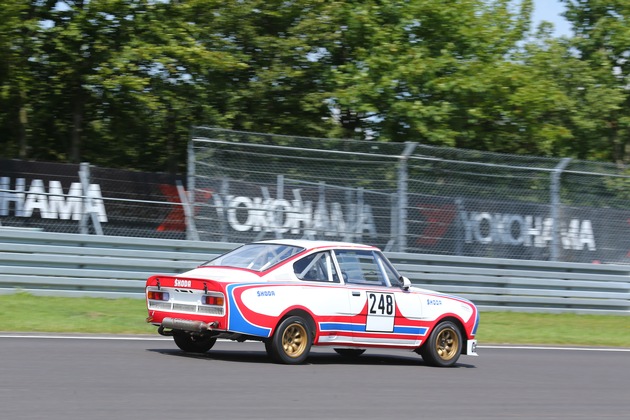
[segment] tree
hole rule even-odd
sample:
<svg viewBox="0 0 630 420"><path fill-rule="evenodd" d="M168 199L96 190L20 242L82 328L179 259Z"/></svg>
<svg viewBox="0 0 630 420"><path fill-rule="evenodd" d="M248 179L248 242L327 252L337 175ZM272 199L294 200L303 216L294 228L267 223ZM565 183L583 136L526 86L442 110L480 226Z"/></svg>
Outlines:
<svg viewBox="0 0 630 420"><path fill-rule="evenodd" d="M565 15L571 24L576 35L572 40L571 46L585 75L581 84L575 87L571 94L577 104L572 121L574 130L580 142L574 149L578 158L600 160L610 160L620 163L628 163L630 159L630 95L628 80L630 72L630 64L627 59L630 54L630 3L622 0L562 0L568 9Z"/></svg>
<svg viewBox="0 0 630 420"><path fill-rule="evenodd" d="M513 2L507 0L493 1L461 0L450 2L447 8L440 0L404 2L352 1L328 3L317 9L310 10L296 30L306 38L312 58L323 66L323 88L317 93L320 100L328 103L339 124L339 130L331 132L335 137L374 138L384 141L399 141L416 140L439 145L483 147L478 135L490 128L496 130L502 122L500 112L494 111L489 126L480 125L476 111L484 102L496 107L496 93L503 102L505 96L492 79L497 67L511 71L512 64L505 62L507 56L523 38L528 28L532 1L523 1L519 13L512 10Z"/></svg>
<svg viewBox="0 0 630 420"><path fill-rule="evenodd" d="M4 99L10 111L1 113L4 128L11 138L19 138L19 142L10 142L5 151L19 157L77 162L85 159L96 164L176 171L185 161L187 140L190 126L195 123L215 123L222 118L207 99L213 95L207 80L212 71L231 71L234 67L247 66L220 49L206 47L216 39L209 39L204 30L213 22L202 21L195 15L203 5L204 10L219 10L223 2L156 2L145 0L77 0L73 1L34 1L26 5L16 1L3 8L2 31L0 51L6 59L0 73ZM32 143L26 148L26 135L15 134L14 126L24 127L21 132L31 132ZM30 125L25 129L27 110L41 110L30 119Z"/></svg>
<svg viewBox="0 0 630 420"><path fill-rule="evenodd" d="M30 147L29 141L31 130L29 121L33 119L33 110L37 108L34 102L34 98L38 89L40 79L35 74L36 63L30 60L39 50L39 39L35 36L41 25L37 15L37 9L32 5L19 0L8 0L0 9L0 109L5 111L0 113L0 144L5 153L21 158L27 158Z"/></svg>
<svg viewBox="0 0 630 420"><path fill-rule="evenodd" d="M628 7L622 0L565 1L569 20L574 23L576 38L553 38L544 24L534 38L529 31L532 0L452 0L446 5L440 0L381 1L257 0L66 0L26 1L8 0L0 11L0 154L9 157L77 162L86 160L98 165L154 170L181 171L186 163L186 146L192 125L207 125L233 129L317 137L367 139L392 142L419 141L428 144L511 153L628 161L628 81Z"/></svg>

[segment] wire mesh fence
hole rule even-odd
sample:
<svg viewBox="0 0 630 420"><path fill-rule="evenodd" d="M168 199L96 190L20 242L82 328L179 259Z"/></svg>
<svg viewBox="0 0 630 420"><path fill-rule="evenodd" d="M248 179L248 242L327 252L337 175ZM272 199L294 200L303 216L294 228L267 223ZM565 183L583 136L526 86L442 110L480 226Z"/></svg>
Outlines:
<svg viewBox="0 0 630 420"><path fill-rule="evenodd" d="M369 243L390 251L480 257L577 262L630 263L630 171L607 163L508 155L422 145L417 143L393 143L284 136L194 127L189 148L189 169L186 177L100 168L85 164L78 165L0 160L0 226L57 232L243 243L255 240L283 238L336 240Z"/></svg>
<svg viewBox="0 0 630 420"><path fill-rule="evenodd" d="M500 258L615 263L630 263L630 174L612 164L571 160L509 155L421 145L416 143L383 143L335 139L320 139L262 134L198 127L193 130L189 160L189 186L195 232L200 239L236 242L280 238L307 238L367 242L392 251Z"/></svg>
<svg viewBox="0 0 630 420"><path fill-rule="evenodd" d="M363 142L249 134L213 130L213 140L193 139L190 162L194 167L188 186L194 186L195 227L200 239L242 242L280 237L334 239L350 241L369 239L375 243L386 244L391 238L389 225L395 216L397 156L405 146L398 144L367 144ZM209 198L201 203L198 198L204 196Z"/></svg>

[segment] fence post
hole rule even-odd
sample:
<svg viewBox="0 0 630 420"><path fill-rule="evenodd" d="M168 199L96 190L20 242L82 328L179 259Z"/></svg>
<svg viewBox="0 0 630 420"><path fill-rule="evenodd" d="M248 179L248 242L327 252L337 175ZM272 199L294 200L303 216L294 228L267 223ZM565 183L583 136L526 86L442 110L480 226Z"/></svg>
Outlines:
<svg viewBox="0 0 630 420"><path fill-rule="evenodd" d="M399 156L398 175L398 228L396 233L397 237L397 252L405 252L407 247L406 237L407 235L407 218L408 196L408 168L407 163L409 157L416 147L418 143L410 142L405 142L405 148L401 156Z"/></svg>
<svg viewBox="0 0 630 420"><path fill-rule="evenodd" d="M220 226L222 237L222 242L229 242L228 217L229 208L226 201L228 196L230 192L230 185L229 178L223 176L221 179L220 200L215 199L215 207L220 208L221 213Z"/></svg>
<svg viewBox="0 0 630 420"><path fill-rule="evenodd" d="M86 162L80 163L79 176L81 183L83 196L81 201L83 210L81 219L79 222L80 234L89 234L88 223L88 214L91 219L96 233L98 235L103 235L103 232L97 212L96 213L90 186L91 182L90 168L90 164Z"/></svg>
<svg viewBox="0 0 630 420"><path fill-rule="evenodd" d="M176 186L177 190L184 213L185 219L187 240L199 241L198 233L194 219L194 209L189 200L190 194L187 194L180 180L176 180Z"/></svg>
<svg viewBox="0 0 630 420"><path fill-rule="evenodd" d="M558 219L560 214L559 212L560 200L560 178L562 173L571 161L571 158L563 158L555 168L551 175L550 194L552 226L552 239L550 255L550 261L557 261L559 254L559 247L560 243L559 238L559 223Z"/></svg>
<svg viewBox="0 0 630 420"><path fill-rule="evenodd" d="M274 208L274 215L273 215L275 235L276 239L280 239L284 237L281 230L284 214L285 213ZM276 198L279 202L284 199L284 174L277 174L277 187Z"/></svg>
<svg viewBox="0 0 630 420"><path fill-rule="evenodd" d="M195 183L195 157L193 143L195 139L191 139L188 144L187 152L188 154L187 177L187 187L188 203L191 214L185 218L186 222L186 236L187 240L199 240L199 235L194 222L196 204Z"/></svg>
<svg viewBox="0 0 630 420"><path fill-rule="evenodd" d="M81 199L81 206L82 210L81 214L81 218L79 221L79 233L85 235L89 234L88 225L87 199L90 180L89 169L89 163L84 162L80 164L79 171L79 178L81 183L81 187L83 197Z"/></svg>

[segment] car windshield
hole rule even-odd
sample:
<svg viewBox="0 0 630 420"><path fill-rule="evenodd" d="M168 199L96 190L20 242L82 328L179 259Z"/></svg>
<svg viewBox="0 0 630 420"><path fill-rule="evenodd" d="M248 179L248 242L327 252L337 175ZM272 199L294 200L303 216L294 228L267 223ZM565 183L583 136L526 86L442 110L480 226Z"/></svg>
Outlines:
<svg viewBox="0 0 630 420"><path fill-rule="evenodd" d="M268 243L262 244L251 244L245 245L216 258L204 264L204 266L225 266L230 267L245 268L258 271L262 271L267 269L304 250L302 247Z"/></svg>

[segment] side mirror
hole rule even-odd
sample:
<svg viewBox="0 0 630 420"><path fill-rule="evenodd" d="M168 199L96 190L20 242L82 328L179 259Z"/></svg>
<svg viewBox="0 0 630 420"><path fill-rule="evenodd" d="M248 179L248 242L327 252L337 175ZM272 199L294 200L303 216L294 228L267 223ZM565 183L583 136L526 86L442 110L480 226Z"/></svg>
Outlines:
<svg viewBox="0 0 630 420"><path fill-rule="evenodd" d="M406 291L411 287L411 282L408 278L404 276L400 276L399 281L400 279L401 287L402 289Z"/></svg>

